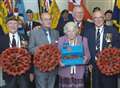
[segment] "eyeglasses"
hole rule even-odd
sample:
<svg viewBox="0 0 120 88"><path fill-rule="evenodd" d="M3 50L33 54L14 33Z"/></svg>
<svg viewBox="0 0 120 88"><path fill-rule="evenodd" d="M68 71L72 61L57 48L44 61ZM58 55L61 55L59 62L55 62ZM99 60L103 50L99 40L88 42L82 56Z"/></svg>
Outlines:
<svg viewBox="0 0 120 88"><path fill-rule="evenodd" d="M97 20L101 20L105 18L101 16L102 17L95 17L92 19Z"/></svg>

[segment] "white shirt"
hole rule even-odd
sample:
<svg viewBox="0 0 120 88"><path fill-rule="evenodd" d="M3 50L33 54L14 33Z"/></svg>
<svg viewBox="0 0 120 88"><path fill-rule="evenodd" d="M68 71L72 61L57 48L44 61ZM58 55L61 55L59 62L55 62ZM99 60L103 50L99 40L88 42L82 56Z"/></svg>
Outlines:
<svg viewBox="0 0 120 88"><path fill-rule="evenodd" d="M20 41L20 37L17 32L16 33L12 34L14 33L9 33L10 42L9 45L11 48L12 46L13 34L16 41L16 47L20 48L21 46Z"/></svg>
<svg viewBox="0 0 120 88"><path fill-rule="evenodd" d="M32 21L28 21L28 27L30 24L30 30L32 30L33 21L32 23Z"/></svg>
<svg viewBox="0 0 120 88"><path fill-rule="evenodd" d="M48 30L46 31L47 37L49 44L51 44L51 39L49 31Z"/></svg>
<svg viewBox="0 0 120 88"><path fill-rule="evenodd" d="M103 48L102 44L103 46L103 40L104 28L102 25L101 27L97 28L99 27L96 27L96 39L97 37L97 33L99 28L100 30L99 29L100 32L100 51L102 51L102 46ZM97 47L96 46L96 48L97 48Z"/></svg>

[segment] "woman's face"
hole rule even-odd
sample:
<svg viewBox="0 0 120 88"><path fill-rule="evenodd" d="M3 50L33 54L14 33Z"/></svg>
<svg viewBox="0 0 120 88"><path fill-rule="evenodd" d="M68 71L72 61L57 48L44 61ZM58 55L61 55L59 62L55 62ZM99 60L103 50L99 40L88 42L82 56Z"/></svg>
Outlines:
<svg viewBox="0 0 120 88"><path fill-rule="evenodd" d="M75 27L68 26L65 33L69 39L74 39L75 38L77 33L76 31L77 30L73 28Z"/></svg>

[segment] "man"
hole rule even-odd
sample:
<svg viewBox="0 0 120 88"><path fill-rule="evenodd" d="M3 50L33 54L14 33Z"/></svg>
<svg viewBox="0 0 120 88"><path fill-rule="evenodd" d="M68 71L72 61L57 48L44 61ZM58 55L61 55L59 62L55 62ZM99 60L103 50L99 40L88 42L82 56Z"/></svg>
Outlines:
<svg viewBox="0 0 120 88"><path fill-rule="evenodd" d="M1 25L0 26L0 36L3 35L4 35L3 29Z"/></svg>
<svg viewBox="0 0 120 88"><path fill-rule="evenodd" d="M77 7L76 5L73 9L72 17L73 15L73 20L78 26L79 33L82 35L83 34L85 29L88 29L85 27L88 27L89 29L90 24L91 23L85 20L84 19L84 10L82 6L77 5Z"/></svg>
<svg viewBox="0 0 120 88"><path fill-rule="evenodd" d="M28 20L25 25L26 27L25 28L29 36L29 32L32 30L33 30L34 27L39 26L40 26L40 23L33 20L33 11L30 9L29 8L26 12L26 17L27 15Z"/></svg>
<svg viewBox="0 0 120 88"><path fill-rule="evenodd" d="M0 53L6 49L10 47L19 47L17 48L25 47L26 49L27 43L27 37L18 33L17 31L18 27L18 21L15 16L11 15L12 16L8 17L6 22L7 26L9 29L9 33L5 35L1 36L0 37L0 44L1 42L0 47ZM14 76L10 75L5 72L3 74L3 80L4 78L6 85L2 88L19 88L17 87L22 88L29 88L28 83L29 85L29 81L28 77L29 73L27 71L26 73L19 76ZM26 43L22 44L22 42L23 41Z"/></svg>
<svg viewBox="0 0 120 88"><path fill-rule="evenodd" d="M107 10L105 13L105 25L110 26L112 26L113 25L112 20L112 12L113 14L112 10Z"/></svg>
<svg viewBox="0 0 120 88"><path fill-rule="evenodd" d="M119 47L118 33L117 33L116 29L111 26L105 26L104 23L104 15L102 11L96 11L93 13L93 17L94 25L89 28L90 29L85 30L84 35L88 38L88 42L91 55L90 65L91 64L93 65L89 67L92 68L93 66L93 83L92 81L93 88L117 88L117 76L107 76L101 73L96 65L96 60L97 60L96 56L97 52L99 52L103 50L103 48L108 47L108 44L105 37L106 35L106 34L110 33L112 37L111 44L114 47Z"/></svg>
<svg viewBox="0 0 120 88"><path fill-rule="evenodd" d="M62 11L61 14L58 24L56 29L59 31L59 35L61 36L65 35L64 34L63 28L66 23L70 21L73 21L72 13L71 15L68 11L68 9L67 11L66 9Z"/></svg>
<svg viewBox="0 0 120 88"><path fill-rule="evenodd" d="M37 48L38 47L39 47L45 44L49 44L53 43L58 39L59 35L59 33L55 30L51 30L51 18L50 14L46 13L42 13L41 16L41 27L40 29L36 29L31 32L31 34L29 44L29 51L33 54L34 54ZM39 70L39 69L35 67L34 72L35 70L35 80L36 88L53 88L55 83L56 73L57 75L57 69L55 69L49 72L43 72Z"/></svg>

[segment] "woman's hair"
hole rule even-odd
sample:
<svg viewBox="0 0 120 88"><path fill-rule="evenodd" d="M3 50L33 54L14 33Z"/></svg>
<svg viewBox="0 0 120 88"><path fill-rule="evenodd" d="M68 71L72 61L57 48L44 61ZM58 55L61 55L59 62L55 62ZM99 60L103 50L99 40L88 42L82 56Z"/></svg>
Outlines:
<svg viewBox="0 0 120 88"><path fill-rule="evenodd" d="M78 29L77 24L75 22L69 21L71 22L67 22L64 27L64 33L66 33L68 29L68 27L72 27L74 31L76 31L77 33Z"/></svg>

